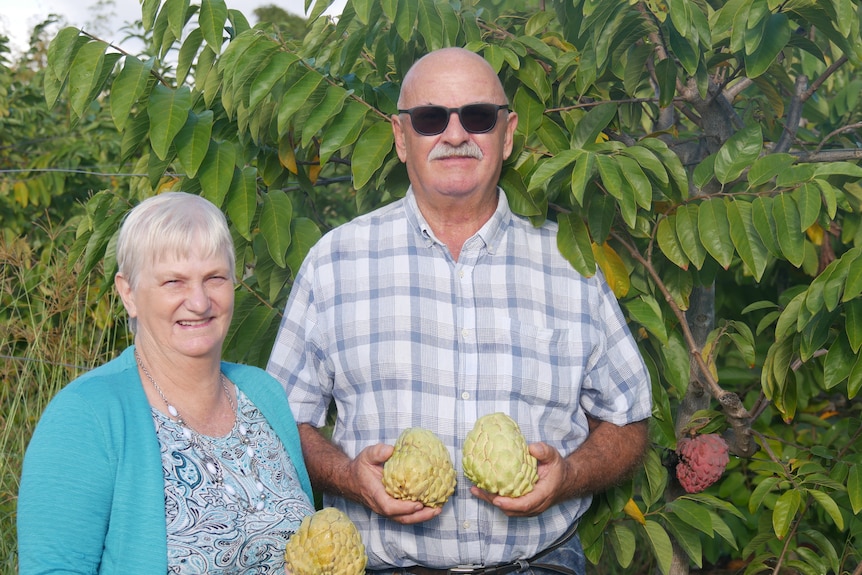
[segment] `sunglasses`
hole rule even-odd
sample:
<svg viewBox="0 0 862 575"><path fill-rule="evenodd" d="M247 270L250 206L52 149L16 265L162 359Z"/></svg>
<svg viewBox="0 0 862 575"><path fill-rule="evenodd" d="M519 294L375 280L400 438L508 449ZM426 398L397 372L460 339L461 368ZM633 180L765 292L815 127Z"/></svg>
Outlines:
<svg viewBox="0 0 862 575"><path fill-rule="evenodd" d="M404 110L399 109L397 113L402 114L406 113L410 116L412 127L419 134L425 136L432 136L440 134L446 130L452 113L457 113L463 127L468 133L478 134L490 132L495 128L499 110L509 110L509 106L486 103L478 103L476 104L469 104L456 108L450 108L434 105L419 106Z"/></svg>

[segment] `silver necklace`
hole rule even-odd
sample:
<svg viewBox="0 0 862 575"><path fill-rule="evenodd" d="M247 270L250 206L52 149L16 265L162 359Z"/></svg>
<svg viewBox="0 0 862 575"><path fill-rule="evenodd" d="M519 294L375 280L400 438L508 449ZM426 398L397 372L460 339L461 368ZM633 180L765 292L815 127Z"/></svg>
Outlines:
<svg viewBox="0 0 862 575"><path fill-rule="evenodd" d="M215 453L215 447L211 440L207 438L188 425L174 405L172 405L143 362L136 348L134 353L136 360L142 371L166 405L166 409L175 422L182 427L184 436L192 443L199 447L204 454L204 465L213 478L214 483L224 494L226 503L233 499L246 507L247 513L252 513L263 509L267 497L264 486L259 477L259 469L254 450L248 437L246 425L240 421L238 412L229 392L224 374L220 372L220 382L231 409L237 421L231 431L231 435L236 433L240 442L244 447L250 462L250 467L255 488L253 493L246 492L246 499L238 497L236 488L224 481L224 463ZM247 471L242 468L241 473L247 477Z"/></svg>

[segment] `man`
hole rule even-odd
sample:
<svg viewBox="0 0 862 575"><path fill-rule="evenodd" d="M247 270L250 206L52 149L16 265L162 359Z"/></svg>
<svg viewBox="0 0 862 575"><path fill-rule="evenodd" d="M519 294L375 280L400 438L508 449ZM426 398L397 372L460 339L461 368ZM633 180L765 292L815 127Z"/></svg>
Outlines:
<svg viewBox="0 0 862 575"><path fill-rule="evenodd" d="M368 553L370 570L403 571L425 575L460 566L522 566L521 560L556 566L557 572L583 573L583 552L574 531L593 494L623 479L639 462L645 447L651 399L648 375L616 301L602 277L583 278L558 254L554 223L538 228L511 213L505 195L497 186L503 161L510 155L517 122L494 70L480 55L450 47L422 57L405 76L393 128L398 157L406 164L411 186L405 198L331 231L311 250L296 280L267 369L284 383L300 429L306 463L315 488L325 493L325 504L342 508L358 526ZM531 492L517 498L494 496L472 486L460 467L464 437L481 415L501 411L516 419L538 461L539 480ZM441 509L391 498L382 486L382 469L400 432L409 427L429 428L447 445L458 473L456 492ZM335 401L337 416L331 442L321 435L330 401Z"/></svg>

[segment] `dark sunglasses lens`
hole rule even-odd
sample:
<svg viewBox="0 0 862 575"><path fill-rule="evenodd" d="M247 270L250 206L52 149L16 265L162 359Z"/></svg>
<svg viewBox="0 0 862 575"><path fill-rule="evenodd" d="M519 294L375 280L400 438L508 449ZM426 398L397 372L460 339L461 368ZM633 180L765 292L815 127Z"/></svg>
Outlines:
<svg viewBox="0 0 862 575"><path fill-rule="evenodd" d="M416 131L423 135L435 135L443 132L447 128L449 117L449 113L447 109L439 106L421 106L412 109L410 115L413 126Z"/></svg>
<svg viewBox="0 0 862 575"><path fill-rule="evenodd" d="M483 133L491 131L496 126L497 116L497 106L486 104L470 104L462 107L459 114L462 125L468 132L475 133Z"/></svg>

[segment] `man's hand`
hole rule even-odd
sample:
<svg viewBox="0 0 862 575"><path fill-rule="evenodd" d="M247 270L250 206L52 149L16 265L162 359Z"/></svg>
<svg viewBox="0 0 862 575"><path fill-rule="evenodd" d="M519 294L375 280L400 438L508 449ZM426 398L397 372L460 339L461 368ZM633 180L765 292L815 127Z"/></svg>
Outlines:
<svg viewBox="0 0 862 575"><path fill-rule="evenodd" d="M608 422L590 419L590 434L581 446L565 458L554 448L544 443L530 443L530 453L538 460L538 480L532 491L518 498L503 497L487 493L474 486L470 489L472 494L496 506L510 516L531 516L539 514L558 502L574 497L579 497L602 491L624 480L640 464L647 445L648 421L641 421L622 426L618 426Z"/></svg>
<svg viewBox="0 0 862 575"><path fill-rule="evenodd" d="M299 424L299 430L305 462L312 482L317 489L336 494L364 505L376 513L403 524L414 524L429 520L441 513L442 508L425 507L419 502L398 500L388 495L382 483L383 465L393 453L395 447L384 444L375 444L364 449L352 460L336 446L320 434L319 430L308 424Z"/></svg>
<svg viewBox="0 0 862 575"><path fill-rule="evenodd" d="M386 491L382 483L383 465L393 453L395 447L384 444L377 444L365 448L348 464L348 474L354 481L358 501L362 503L376 513L402 524L415 524L434 518L442 512L442 508L425 507L422 503L414 501L406 501L393 498Z"/></svg>
<svg viewBox="0 0 862 575"><path fill-rule="evenodd" d="M529 445L530 452L538 461L538 480L530 492L516 498L507 497L491 494L475 486L471 487L471 493L475 496L488 502L498 507L508 516L515 517L536 516L546 510L558 500L558 494L564 491L563 487L567 480L567 467L566 462L557 450L544 443L534 443Z"/></svg>

